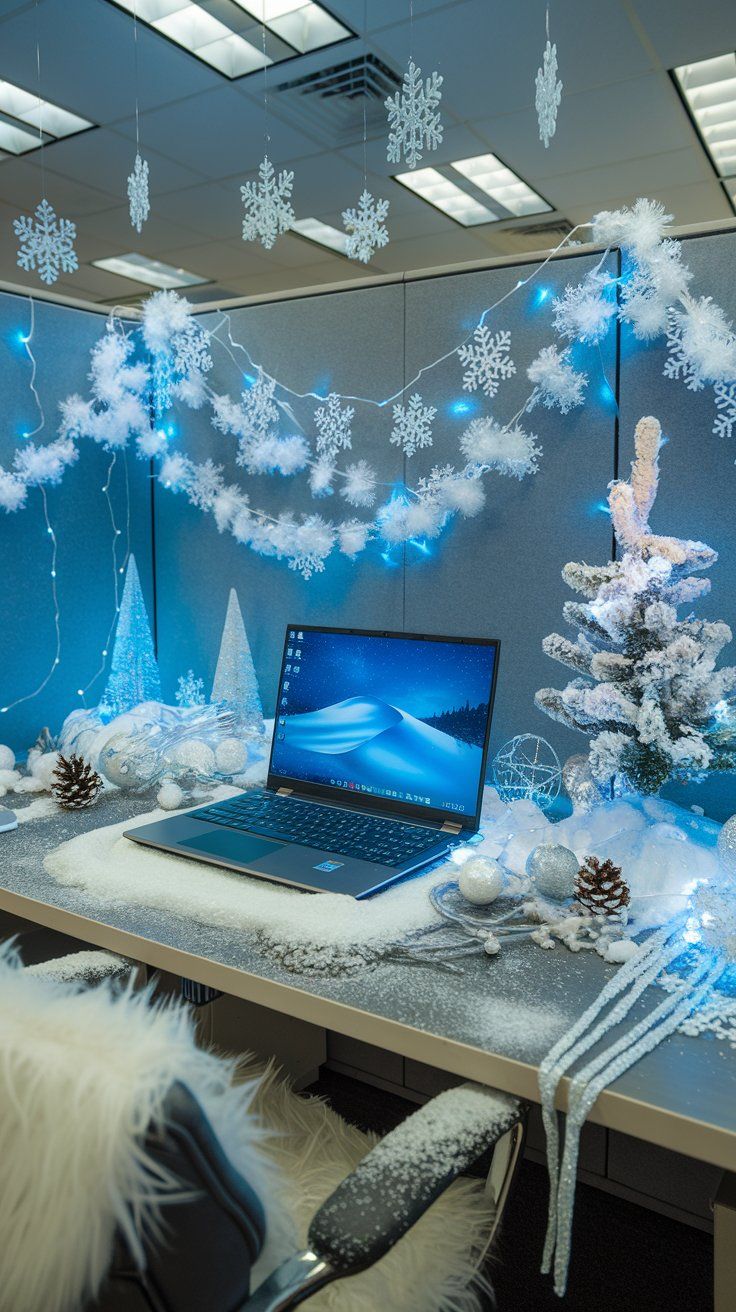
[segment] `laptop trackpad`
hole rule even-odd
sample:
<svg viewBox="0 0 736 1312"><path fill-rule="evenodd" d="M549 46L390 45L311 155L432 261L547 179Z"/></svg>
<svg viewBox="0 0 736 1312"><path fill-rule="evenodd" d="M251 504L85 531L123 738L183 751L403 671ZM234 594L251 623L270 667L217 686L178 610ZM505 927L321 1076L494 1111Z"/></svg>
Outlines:
<svg viewBox="0 0 736 1312"><path fill-rule="evenodd" d="M176 846L197 851L204 851L208 856L238 864L250 865L266 855L270 855L285 845L245 833L221 828L213 829L198 837L179 841Z"/></svg>

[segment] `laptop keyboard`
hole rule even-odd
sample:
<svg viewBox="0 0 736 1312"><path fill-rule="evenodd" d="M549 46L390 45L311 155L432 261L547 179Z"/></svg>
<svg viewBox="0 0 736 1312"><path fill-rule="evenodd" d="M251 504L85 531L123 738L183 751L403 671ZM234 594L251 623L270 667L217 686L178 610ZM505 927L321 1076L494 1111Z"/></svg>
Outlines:
<svg viewBox="0 0 736 1312"><path fill-rule="evenodd" d="M194 818L264 836L354 858L376 862L388 866L398 866L442 842L444 835L422 826L378 817L259 791L255 791L188 813Z"/></svg>

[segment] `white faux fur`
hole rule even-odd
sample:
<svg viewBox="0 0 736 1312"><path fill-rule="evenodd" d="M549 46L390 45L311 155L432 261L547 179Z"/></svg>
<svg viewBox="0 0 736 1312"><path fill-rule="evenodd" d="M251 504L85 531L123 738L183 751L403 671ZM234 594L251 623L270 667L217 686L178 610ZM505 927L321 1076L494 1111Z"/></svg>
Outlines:
<svg viewBox="0 0 736 1312"><path fill-rule="evenodd" d="M195 1047L189 1013L181 1006L151 1007L148 992L114 994L107 984L81 990L74 984L51 982L23 970L11 947L0 947L0 1312L75 1312L95 1293L109 1265L115 1228L121 1225L135 1254L142 1256L141 1235L156 1224L157 1204L177 1189L174 1181L153 1176L140 1146L148 1126L160 1118L162 1103L172 1082L180 1079L193 1091L212 1123L231 1161L250 1181L267 1206L272 1256L264 1255L267 1266L295 1247L284 1212L267 1204L276 1197L273 1166L263 1155L264 1132L250 1108L256 1086L233 1081L234 1065Z"/></svg>

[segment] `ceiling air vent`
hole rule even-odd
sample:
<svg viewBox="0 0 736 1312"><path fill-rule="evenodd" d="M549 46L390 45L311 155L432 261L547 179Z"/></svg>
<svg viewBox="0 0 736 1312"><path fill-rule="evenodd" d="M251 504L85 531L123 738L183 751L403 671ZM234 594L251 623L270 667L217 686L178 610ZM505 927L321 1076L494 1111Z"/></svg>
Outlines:
<svg viewBox="0 0 736 1312"><path fill-rule="evenodd" d="M359 141L363 134L364 109L367 133L385 128L386 116L384 102L401 84L401 78L372 53L365 53L320 71L281 83L278 87L279 107L304 127L313 131L328 145L345 146Z"/></svg>
<svg viewBox="0 0 736 1312"><path fill-rule="evenodd" d="M493 232L493 239L505 253L554 250L572 230L572 225L565 219L556 219L547 223L520 224Z"/></svg>

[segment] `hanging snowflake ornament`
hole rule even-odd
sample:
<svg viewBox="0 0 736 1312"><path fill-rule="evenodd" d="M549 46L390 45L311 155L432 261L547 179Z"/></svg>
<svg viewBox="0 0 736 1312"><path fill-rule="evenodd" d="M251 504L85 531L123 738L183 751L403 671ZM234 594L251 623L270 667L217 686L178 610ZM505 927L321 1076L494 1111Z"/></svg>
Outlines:
<svg viewBox="0 0 736 1312"><path fill-rule="evenodd" d="M473 336L473 344L468 343L460 347L457 353L461 363L465 368L463 379L464 390L473 391L480 387L489 398L496 395L501 380L506 380L516 372L516 367L510 356L511 336L509 330L501 330L495 334L491 333L486 325L482 324L475 329Z"/></svg>
<svg viewBox="0 0 736 1312"><path fill-rule="evenodd" d="M74 246L76 235L76 225L71 221L58 217L50 204L44 197L35 209L35 217L24 215L13 221L13 228L20 241L17 257L17 265L26 271L37 270L40 279L49 286L58 279L60 272L71 273L78 269L78 261Z"/></svg>
<svg viewBox="0 0 736 1312"><path fill-rule="evenodd" d="M318 433L316 444L318 452L332 461L339 451L350 449L352 445L351 426L355 411L353 407L340 405L340 396L332 392L328 397L325 405L318 408L315 412L314 418Z"/></svg>
<svg viewBox="0 0 736 1312"><path fill-rule="evenodd" d="M295 221L295 213L289 199L292 192L294 176L293 171L282 170L277 176L269 158L265 156L259 167L259 178L257 182L251 181L241 186L241 196L246 212L242 227L243 241L260 240L265 249L271 249L279 235L287 231Z"/></svg>
<svg viewBox="0 0 736 1312"><path fill-rule="evenodd" d="M177 690L175 694L175 700L182 707L191 707L204 705L206 700L204 692L204 683L202 679L196 677L191 669L186 674L179 677Z"/></svg>
<svg viewBox="0 0 736 1312"><path fill-rule="evenodd" d="M723 383L716 384L714 390L717 413L715 417L712 431L717 436L729 438L733 437L736 426L736 382L727 384Z"/></svg>
<svg viewBox="0 0 736 1312"><path fill-rule="evenodd" d="M259 372L249 388L242 393L242 404L249 436L261 440L270 435L279 418L279 408L274 398L276 383L275 379L267 375L259 367Z"/></svg>
<svg viewBox="0 0 736 1312"><path fill-rule="evenodd" d="M540 140L544 143L545 148L549 147L550 140L555 135L556 129L557 111L560 104L563 86L562 82L557 80L558 71L556 45L551 43L548 37L543 56L543 63L536 73L536 84L535 106L538 118Z"/></svg>
<svg viewBox="0 0 736 1312"><path fill-rule="evenodd" d="M134 167L127 180L127 193L129 200L129 211L131 224L140 235L144 223L148 219L150 212L149 185L149 165L138 152L135 158Z"/></svg>
<svg viewBox="0 0 736 1312"><path fill-rule="evenodd" d="M389 238L385 222L389 207L389 200L376 199L365 188L360 196L358 207L343 211L342 218L347 234L346 252L349 258L368 264L376 249L384 247L388 244Z"/></svg>
<svg viewBox="0 0 736 1312"><path fill-rule="evenodd" d="M401 90L385 100L390 128L387 147L387 160L392 163L399 163L403 157L410 170L414 169L422 157L423 150L435 150L443 141L443 128L438 107L440 103L443 77L435 71L423 84L420 68L411 61L405 74Z"/></svg>
<svg viewBox="0 0 736 1312"><path fill-rule="evenodd" d="M409 457L417 450L432 446L432 438L431 425L437 413L436 407L422 405L421 395L416 393L410 397L408 405L395 404L393 408L394 424L390 439L391 443L401 447L405 455Z"/></svg>

